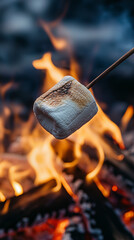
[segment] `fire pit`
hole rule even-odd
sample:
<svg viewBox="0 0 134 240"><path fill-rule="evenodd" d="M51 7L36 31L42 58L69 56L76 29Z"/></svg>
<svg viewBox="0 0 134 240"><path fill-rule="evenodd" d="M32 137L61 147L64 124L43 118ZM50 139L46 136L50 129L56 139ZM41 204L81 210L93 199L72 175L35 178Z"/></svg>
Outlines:
<svg viewBox="0 0 134 240"><path fill-rule="evenodd" d="M113 55L105 56L104 64L99 60L102 49L94 40L96 28L89 28L91 35L86 34L85 23L82 29L79 24L79 34L73 25L75 21L70 15L74 8L74 3L61 5L61 11L55 21L50 21L43 20L47 9L50 17L55 7L44 5L44 1L31 1L32 3L16 1L1 1L0 8L4 11L1 19L2 31L2 38L1 42L6 44L11 41L19 49L20 57L15 56L11 65L9 56L0 66L1 83L0 94L1 107L0 115L0 239L7 240L38 240L42 239L47 240L103 240L129 240L134 239L134 176L133 172L134 164L134 113L132 88L131 84L133 64L133 56L120 67L95 86L93 93L98 105L98 112L91 121L86 124L66 139L62 140L56 139L42 128L37 122L32 111L32 105L36 98L50 88L66 75L71 75L85 85L90 82L89 75L98 74L113 62ZM126 98L122 95L122 89L118 89L119 96L117 97L117 87L122 76L127 83ZM134 46L129 46L129 49L120 50L118 56L114 55L114 61ZM27 21L22 21L19 27L15 25L17 17ZM76 12L83 7L85 3L79 3ZM98 10L90 4L96 15ZM112 90L112 81L115 86L115 91ZM91 41L91 46L85 42L89 40ZM87 3L87 10L91 12ZM99 27L103 33L102 28L103 24ZM106 7L103 3L101 7ZM103 29L107 29L106 24ZM27 53L23 53L27 48ZM13 10L8 9L12 6ZM10 22L10 28L7 27Z"/></svg>

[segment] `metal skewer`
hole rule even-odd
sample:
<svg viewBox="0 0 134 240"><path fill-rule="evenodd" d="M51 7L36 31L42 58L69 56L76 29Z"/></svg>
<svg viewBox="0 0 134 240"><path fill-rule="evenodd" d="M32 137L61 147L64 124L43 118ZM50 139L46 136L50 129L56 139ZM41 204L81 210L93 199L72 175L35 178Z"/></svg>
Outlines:
<svg viewBox="0 0 134 240"><path fill-rule="evenodd" d="M99 80L103 78L105 76L120 64L130 56L134 53L134 48L133 48L125 54L115 62L103 72L93 80L91 80L93 81L89 83L89 84L85 87L89 89L90 88Z"/></svg>

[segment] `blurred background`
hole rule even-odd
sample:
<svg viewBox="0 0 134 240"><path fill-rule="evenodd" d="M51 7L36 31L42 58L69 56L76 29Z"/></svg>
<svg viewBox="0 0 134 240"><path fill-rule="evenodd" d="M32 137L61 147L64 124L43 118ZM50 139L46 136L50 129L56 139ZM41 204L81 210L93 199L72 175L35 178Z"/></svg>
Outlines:
<svg viewBox="0 0 134 240"><path fill-rule="evenodd" d="M52 30L54 37L67 39L71 47L71 50L81 69L79 80L85 84L89 82L104 70L110 65L134 46L134 0L127 0L107 1L103 0L99 1L87 0L74 0L70 1L66 0L1 0L0 3L0 85L1 87L10 81L14 82L14 86L7 91L5 97L7 101L13 101L24 104L25 108L25 115L29 113L29 108L31 109L34 101L39 94L46 71L36 70L32 65L32 61L41 58L45 52L52 52L52 57L55 65L61 68L68 68L68 57L69 53L67 51L57 51L54 47L47 32L43 27L42 22L52 23ZM134 57L133 55L116 69L101 81L93 88L95 96L103 108L110 116L114 121L118 122L117 113L123 114L129 104L133 105L134 99Z"/></svg>

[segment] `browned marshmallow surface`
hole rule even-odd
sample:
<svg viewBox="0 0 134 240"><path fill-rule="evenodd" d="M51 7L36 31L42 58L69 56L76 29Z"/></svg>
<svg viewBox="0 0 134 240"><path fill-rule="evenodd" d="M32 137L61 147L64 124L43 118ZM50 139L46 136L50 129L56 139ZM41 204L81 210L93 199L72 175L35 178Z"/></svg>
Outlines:
<svg viewBox="0 0 134 240"><path fill-rule="evenodd" d="M62 139L67 137L87 122L97 113L98 109L95 101L90 91L76 80L70 76L66 76L58 83L45 93L36 100L34 104L34 112L38 120L43 127L57 138Z"/></svg>

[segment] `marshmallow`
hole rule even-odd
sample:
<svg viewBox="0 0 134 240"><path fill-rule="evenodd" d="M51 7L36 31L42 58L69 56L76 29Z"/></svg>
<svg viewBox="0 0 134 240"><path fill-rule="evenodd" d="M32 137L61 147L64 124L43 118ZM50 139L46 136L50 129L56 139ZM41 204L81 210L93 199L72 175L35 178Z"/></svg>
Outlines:
<svg viewBox="0 0 134 240"><path fill-rule="evenodd" d="M97 105L94 98L91 93L84 85L80 84L77 80L70 76L66 76L59 82L50 89L45 93L38 98L36 100L33 107L34 112L40 124L57 139L63 139L69 136L87 122L92 119L95 114L97 113L98 109Z"/></svg>

